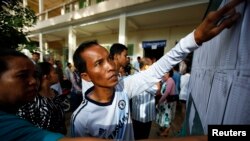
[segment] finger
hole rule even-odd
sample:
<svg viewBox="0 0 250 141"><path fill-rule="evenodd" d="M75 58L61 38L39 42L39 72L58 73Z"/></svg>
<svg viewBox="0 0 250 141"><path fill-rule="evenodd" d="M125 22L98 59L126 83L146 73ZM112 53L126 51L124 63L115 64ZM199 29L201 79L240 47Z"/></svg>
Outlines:
<svg viewBox="0 0 250 141"><path fill-rule="evenodd" d="M226 15L231 15L229 16L236 14L236 10L234 9L232 9L225 14Z"/></svg>
<svg viewBox="0 0 250 141"><path fill-rule="evenodd" d="M215 22L218 27L224 20L232 18L236 13L236 10L234 9L232 9L229 11L216 22Z"/></svg>
<svg viewBox="0 0 250 141"><path fill-rule="evenodd" d="M220 24L211 31L216 34L216 35L222 31L222 30L226 28L230 28L240 17L240 14L238 13L236 14L233 15L233 16L222 21L221 24Z"/></svg>
<svg viewBox="0 0 250 141"><path fill-rule="evenodd" d="M232 1L228 3L220 9L217 11L217 15L215 16L222 16L228 12L242 2L246 0L232 0Z"/></svg>

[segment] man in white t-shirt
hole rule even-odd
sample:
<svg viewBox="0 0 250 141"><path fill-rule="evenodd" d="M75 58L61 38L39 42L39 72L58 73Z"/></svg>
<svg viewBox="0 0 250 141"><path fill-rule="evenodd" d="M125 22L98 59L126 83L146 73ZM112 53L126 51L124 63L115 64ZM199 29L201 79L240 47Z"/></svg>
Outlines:
<svg viewBox="0 0 250 141"><path fill-rule="evenodd" d="M196 30L186 36L172 49L160 59L145 71L126 77L118 82L118 74L114 63L112 59L110 59L109 52L103 47L96 42L91 41L82 43L76 50L73 56L74 64L79 71L82 79L93 82L94 86L86 91L81 104L72 115L71 124L71 132L73 137L83 136L87 136L110 139L121 140L134 140L133 129L131 121L129 106L129 99L141 93L160 81L165 72L168 72L172 67L178 63L188 54L199 47L204 42L209 40L218 34L224 29L231 26L238 19L239 15L231 12L235 5L231 3L227 8L223 8L214 12L209 14L204 20L196 29ZM223 16L229 12L230 10L231 17L223 21L218 25L215 22L220 20Z"/></svg>

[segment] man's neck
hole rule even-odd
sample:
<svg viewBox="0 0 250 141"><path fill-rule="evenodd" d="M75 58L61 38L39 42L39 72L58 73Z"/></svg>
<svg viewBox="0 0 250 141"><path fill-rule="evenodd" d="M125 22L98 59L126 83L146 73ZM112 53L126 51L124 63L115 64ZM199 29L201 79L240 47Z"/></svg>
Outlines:
<svg viewBox="0 0 250 141"><path fill-rule="evenodd" d="M95 87L93 91L88 95L89 98L100 103L106 103L111 101L114 93L114 88L99 88Z"/></svg>

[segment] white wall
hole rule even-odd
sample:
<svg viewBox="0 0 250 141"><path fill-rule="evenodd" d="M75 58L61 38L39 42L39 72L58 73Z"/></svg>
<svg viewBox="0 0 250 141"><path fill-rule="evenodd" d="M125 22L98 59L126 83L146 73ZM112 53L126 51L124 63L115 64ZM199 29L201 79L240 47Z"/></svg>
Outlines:
<svg viewBox="0 0 250 141"><path fill-rule="evenodd" d="M183 26L179 26L169 27L154 29L148 29L140 30L129 32L127 32L127 43L130 44L134 44L133 58L135 58L132 60L135 60L136 56L141 55L139 56L143 56L143 50L141 46L142 41L159 40L167 40L167 45L165 49L165 52L169 51L172 47L174 47L176 41L178 41L189 33L193 31L196 26L197 25L187 25ZM94 37L86 38L78 38L77 41L77 45L78 45L82 42L90 40L96 40L101 44L112 44L118 42L118 34L116 33L112 34L100 35Z"/></svg>

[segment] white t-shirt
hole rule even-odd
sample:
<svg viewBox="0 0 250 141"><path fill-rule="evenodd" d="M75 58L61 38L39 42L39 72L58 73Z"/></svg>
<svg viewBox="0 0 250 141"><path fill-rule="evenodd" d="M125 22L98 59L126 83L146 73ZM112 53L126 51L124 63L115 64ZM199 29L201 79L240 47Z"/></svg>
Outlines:
<svg viewBox="0 0 250 141"><path fill-rule="evenodd" d="M165 72L168 72L171 68L182 60L186 55L194 50L198 47L194 39L194 34L193 32L184 38L172 49L159 60L148 68L147 70L141 72L127 77L119 81L115 88L114 96L110 102L105 104L94 101L90 99L86 96L92 91L92 87L84 94L83 101L79 107L74 112L72 116L71 123L71 133L73 137L79 137L77 136L87 137L87 136L91 137L108 138L118 140L134 140L133 128L132 126L129 108L129 99L144 92L155 84L160 81Z"/></svg>
<svg viewBox="0 0 250 141"><path fill-rule="evenodd" d="M82 91L83 97L85 97L85 93L89 88L93 87L93 83L85 80L83 78L82 80Z"/></svg>

